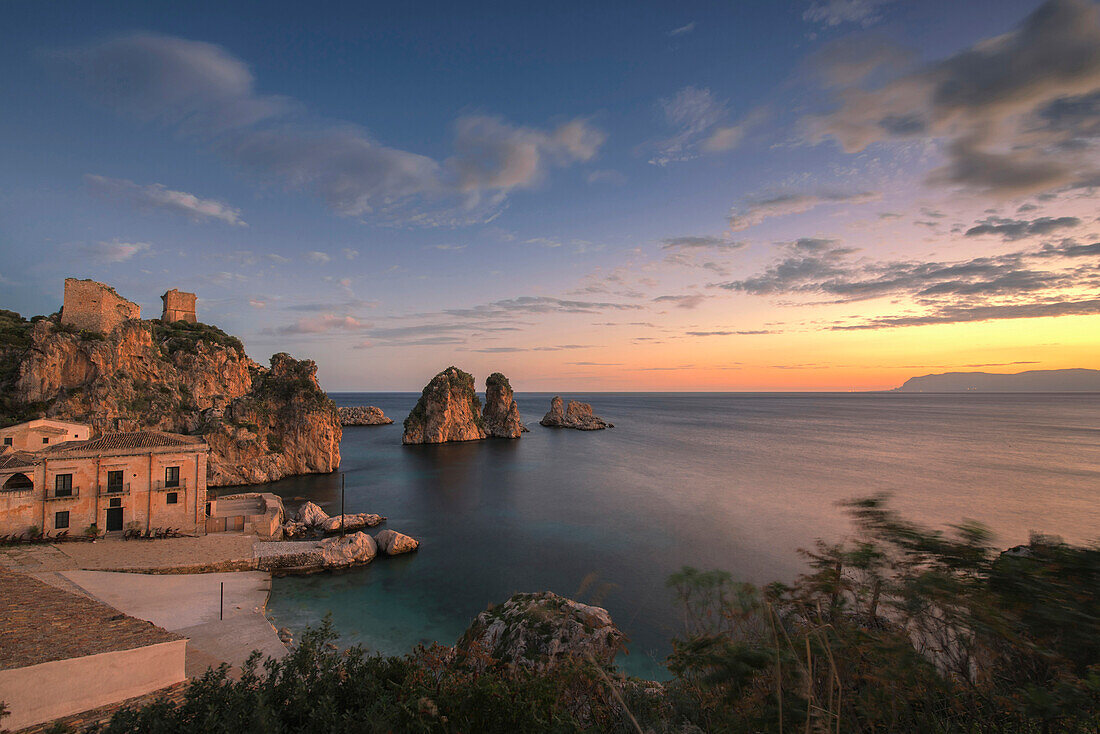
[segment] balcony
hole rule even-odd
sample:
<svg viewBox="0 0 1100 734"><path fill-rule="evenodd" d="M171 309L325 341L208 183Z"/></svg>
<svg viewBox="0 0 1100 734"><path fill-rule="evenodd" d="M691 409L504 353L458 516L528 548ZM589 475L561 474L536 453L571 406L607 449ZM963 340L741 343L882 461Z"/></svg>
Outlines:
<svg viewBox="0 0 1100 734"><path fill-rule="evenodd" d="M70 492L62 494L57 493L56 489L49 490L44 500L49 501L74 500L79 498L80 494L80 489L77 487L72 487Z"/></svg>
<svg viewBox="0 0 1100 734"><path fill-rule="evenodd" d="M159 480L154 483L154 491L185 491L187 488L187 480L184 478L180 478L176 483L169 483L163 480Z"/></svg>
<svg viewBox="0 0 1100 734"><path fill-rule="evenodd" d="M124 483L122 484L115 484L101 485L99 491L99 496L119 496L128 495L130 492L130 483Z"/></svg>

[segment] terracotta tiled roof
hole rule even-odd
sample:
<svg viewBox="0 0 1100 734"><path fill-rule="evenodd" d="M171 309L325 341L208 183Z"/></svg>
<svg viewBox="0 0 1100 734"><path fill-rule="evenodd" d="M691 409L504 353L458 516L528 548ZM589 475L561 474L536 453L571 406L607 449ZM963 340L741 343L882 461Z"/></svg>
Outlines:
<svg viewBox="0 0 1100 734"><path fill-rule="evenodd" d="M34 465L37 460L35 455L31 452L15 450L6 447L6 450L0 452L0 470L4 470L10 468L25 467Z"/></svg>
<svg viewBox="0 0 1100 734"><path fill-rule="evenodd" d="M57 444L52 447L44 449L40 453L50 455L118 450L132 450L168 447L195 448L205 446L205 441L200 437L154 431L109 433L94 439L83 441L71 441Z"/></svg>
<svg viewBox="0 0 1100 734"><path fill-rule="evenodd" d="M130 617L103 603L50 586L31 577L0 568L0 619L4 620L0 630L0 670L19 668L51 661L67 659L108 652L126 650L183 639L180 635L169 632L149 622Z"/></svg>

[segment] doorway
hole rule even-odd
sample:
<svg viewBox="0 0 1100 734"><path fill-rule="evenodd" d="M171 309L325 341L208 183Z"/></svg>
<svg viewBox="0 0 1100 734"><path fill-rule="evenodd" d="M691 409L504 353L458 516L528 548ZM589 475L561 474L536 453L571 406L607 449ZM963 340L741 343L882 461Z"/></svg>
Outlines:
<svg viewBox="0 0 1100 734"><path fill-rule="evenodd" d="M119 507L111 507L106 509L106 532L114 532L123 530L123 508Z"/></svg>

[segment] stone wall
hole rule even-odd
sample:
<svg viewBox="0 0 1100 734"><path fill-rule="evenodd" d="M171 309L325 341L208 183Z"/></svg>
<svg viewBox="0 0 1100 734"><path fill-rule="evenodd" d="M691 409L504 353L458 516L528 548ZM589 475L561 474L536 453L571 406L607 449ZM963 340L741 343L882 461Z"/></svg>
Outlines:
<svg viewBox="0 0 1100 734"><path fill-rule="evenodd" d="M166 323L181 321L192 323L197 323L196 310L196 297L194 293L183 292L176 289L168 290L162 297L163 307L161 320Z"/></svg>
<svg viewBox="0 0 1100 734"><path fill-rule="evenodd" d="M64 303L61 316L61 323L78 329L108 334L125 321L129 319L140 319L140 306L123 298L111 287L89 279L83 280L67 277L64 288Z"/></svg>

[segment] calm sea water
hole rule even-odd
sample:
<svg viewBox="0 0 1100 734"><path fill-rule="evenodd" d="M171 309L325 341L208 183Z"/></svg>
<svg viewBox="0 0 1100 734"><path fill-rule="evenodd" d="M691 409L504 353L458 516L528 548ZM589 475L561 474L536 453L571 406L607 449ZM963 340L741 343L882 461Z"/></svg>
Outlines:
<svg viewBox="0 0 1100 734"><path fill-rule="evenodd" d="M417 394L333 394L338 405L378 405L397 422L391 426L345 428L342 450L347 512L377 512L389 517L387 526L422 539L420 552L337 573L276 579L269 608L280 624L299 630L330 612L345 644L359 643L386 654L402 654L419 642L453 643L477 613L519 591L549 590L607 607L633 642L617 663L635 676L665 678L662 663L679 622L664 580L682 565L724 569L747 581L790 580L804 568L797 551L819 537L837 541L852 529L838 502L885 491L908 517L934 527L972 517L990 526L1003 547L1025 542L1033 529L1080 543L1100 539L1100 395L752 394L576 394L617 427L599 433L546 429L536 423L549 406L550 395L526 394L516 397L531 432L519 439L414 447L401 446L401 421L416 402ZM295 507L295 500L315 500L331 514L340 512L339 475L291 478L268 486Z"/></svg>

